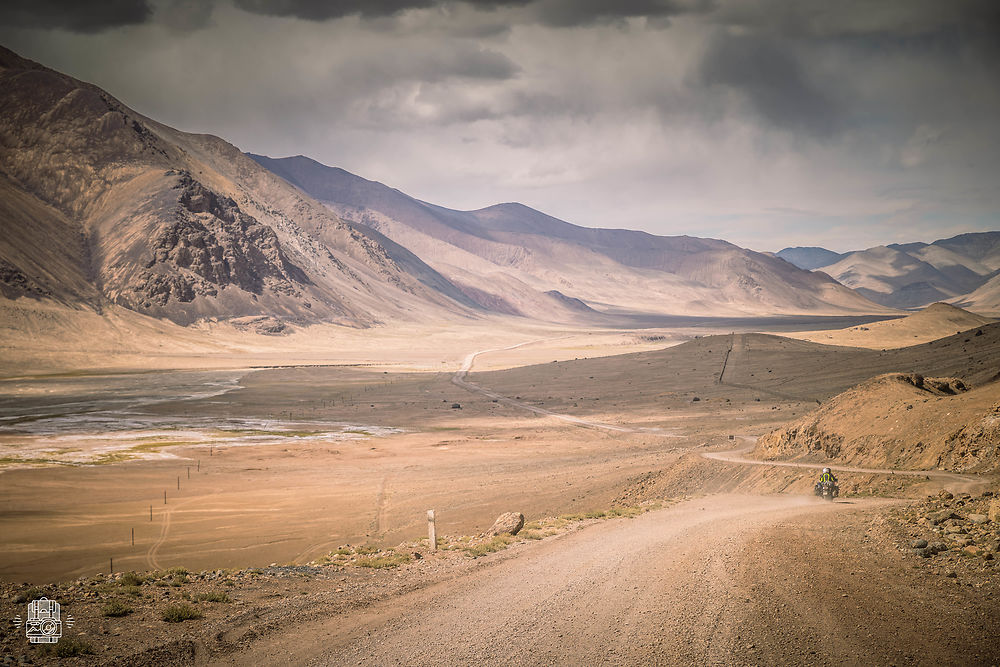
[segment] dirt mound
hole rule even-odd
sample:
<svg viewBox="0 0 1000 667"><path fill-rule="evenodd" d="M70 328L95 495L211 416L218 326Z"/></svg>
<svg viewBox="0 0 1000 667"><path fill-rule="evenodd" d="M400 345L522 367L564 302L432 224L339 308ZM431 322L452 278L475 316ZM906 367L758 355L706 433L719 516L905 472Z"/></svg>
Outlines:
<svg viewBox="0 0 1000 667"><path fill-rule="evenodd" d="M954 378L925 378L918 374L893 373L880 376L839 394L806 416L760 438L755 449L755 455L767 459L797 459L834 462L843 464L912 469L944 469L964 471L992 471L1000 467L1000 383L994 382L970 391L962 380Z"/></svg>
<svg viewBox="0 0 1000 667"><path fill-rule="evenodd" d="M939 339L964 331L970 331L989 324L996 320L945 303L935 303L922 310L902 318L876 322L838 330L817 331L786 334L790 337L826 344L882 349L907 347Z"/></svg>

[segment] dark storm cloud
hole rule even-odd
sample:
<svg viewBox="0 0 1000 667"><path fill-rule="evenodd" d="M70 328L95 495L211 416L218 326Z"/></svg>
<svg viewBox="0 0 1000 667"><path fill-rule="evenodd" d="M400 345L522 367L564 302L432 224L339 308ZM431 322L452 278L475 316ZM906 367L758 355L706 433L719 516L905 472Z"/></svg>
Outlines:
<svg viewBox="0 0 1000 667"><path fill-rule="evenodd" d="M30 28L57 28L83 33L92 33L111 28L144 23L152 16L152 9L146 0L103 0L97 3L89 3L78 0L4 0L0 5L0 24L11 26Z"/></svg>
<svg viewBox="0 0 1000 667"><path fill-rule="evenodd" d="M308 20L321 21L357 15L368 18L392 16L405 10L447 6L466 5L477 9L522 8L526 10L520 20L552 27L569 27L610 22L632 17L664 18L693 11L703 12L712 6L711 0L346 0L326 3L322 0L234 0L237 6L249 12L266 15L292 17Z"/></svg>
<svg viewBox="0 0 1000 667"><path fill-rule="evenodd" d="M777 127L824 137L832 135L842 124L840 104L826 95L791 51L780 46L770 39L754 35L720 33L711 40L698 73L701 81L710 86L717 85L729 87L745 95L756 112L769 122Z"/></svg>
<svg viewBox="0 0 1000 667"><path fill-rule="evenodd" d="M254 13L273 16L294 17L307 20L320 21L339 18L352 15L360 15L366 17L380 17L391 16L407 9L423 9L443 4L440 0L341 0L333 2L322 0L235 0L235 4L242 9ZM465 4L487 9L502 6L513 6L525 4L532 0L464 0Z"/></svg>
<svg viewBox="0 0 1000 667"><path fill-rule="evenodd" d="M536 14L542 24L553 27L568 27L615 21L633 17L666 18L684 13L705 12L714 5L710 0L705 0L689 2L676 0L542 0L535 4Z"/></svg>

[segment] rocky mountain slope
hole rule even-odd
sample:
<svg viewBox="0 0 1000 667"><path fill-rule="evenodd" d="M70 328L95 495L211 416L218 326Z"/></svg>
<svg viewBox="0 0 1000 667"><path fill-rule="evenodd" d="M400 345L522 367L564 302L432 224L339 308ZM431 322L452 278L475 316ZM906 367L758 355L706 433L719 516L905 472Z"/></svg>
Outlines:
<svg viewBox="0 0 1000 667"><path fill-rule="evenodd" d="M198 319L266 315L299 322L329 321L351 326L368 326L387 319L434 316L461 317L475 313L476 305L421 259L369 228L344 221L219 138L179 132L136 113L99 88L60 74L0 48L0 213L5 231L0 241L0 290L7 300L54 302L67 307L100 310L112 304L185 325Z"/></svg>
<svg viewBox="0 0 1000 667"><path fill-rule="evenodd" d="M760 438L755 449L755 455L768 459L801 459L864 466L918 469L942 468L950 470L988 472L1000 469L1000 380L971 389L959 378L926 378L918 374L891 373L874 378L837 395L809 414Z"/></svg>
<svg viewBox="0 0 1000 667"><path fill-rule="evenodd" d="M1000 290L995 287L976 293L1000 273L1000 231L964 234L930 243L893 244L840 254L821 248L786 248L778 252L778 256L802 268L824 272L875 302L897 308L916 308L938 301L946 301L981 312L1000 313Z"/></svg>
<svg viewBox="0 0 1000 667"><path fill-rule="evenodd" d="M572 225L520 204L506 203L474 211L456 211L420 201L397 190L301 156L277 159L254 155L255 160L331 208L339 216L375 229L416 253L483 307L531 316L546 312L555 299L565 304L567 299L603 313L640 313L736 316L787 313L829 314L886 311L823 275L803 271L780 259L746 250L724 241L683 236L663 237L636 231L586 228Z"/></svg>

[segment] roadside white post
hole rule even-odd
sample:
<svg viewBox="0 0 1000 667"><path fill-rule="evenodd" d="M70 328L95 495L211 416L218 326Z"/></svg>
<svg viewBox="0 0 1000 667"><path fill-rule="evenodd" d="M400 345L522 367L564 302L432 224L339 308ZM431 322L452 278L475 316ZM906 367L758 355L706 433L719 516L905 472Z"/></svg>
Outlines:
<svg viewBox="0 0 1000 667"><path fill-rule="evenodd" d="M437 548L436 530L435 511L433 510L428 510L427 512L429 541L431 550L436 550Z"/></svg>

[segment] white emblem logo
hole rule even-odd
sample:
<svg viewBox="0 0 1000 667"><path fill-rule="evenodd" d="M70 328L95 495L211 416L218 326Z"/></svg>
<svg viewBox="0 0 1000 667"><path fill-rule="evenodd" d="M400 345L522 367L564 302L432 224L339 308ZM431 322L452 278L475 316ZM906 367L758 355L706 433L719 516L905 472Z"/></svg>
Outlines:
<svg viewBox="0 0 1000 667"><path fill-rule="evenodd" d="M31 644L53 644L58 642L62 635L61 605L57 602L43 597L29 603L27 619L24 623L26 636ZM67 615L66 622L67 627L73 627L73 618ZM18 627L22 622L21 617L17 616L14 620Z"/></svg>

